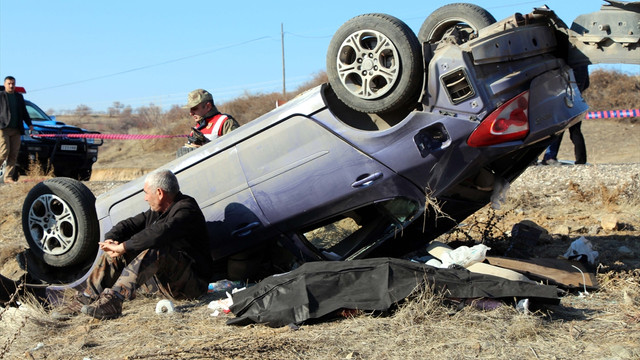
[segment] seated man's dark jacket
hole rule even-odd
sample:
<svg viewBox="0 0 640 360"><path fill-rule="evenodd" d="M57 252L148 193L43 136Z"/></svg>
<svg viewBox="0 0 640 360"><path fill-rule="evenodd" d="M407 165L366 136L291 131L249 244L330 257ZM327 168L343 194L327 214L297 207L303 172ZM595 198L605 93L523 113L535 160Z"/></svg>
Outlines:
<svg viewBox="0 0 640 360"><path fill-rule="evenodd" d="M178 193L172 205L162 214L150 209L133 217L124 220L115 225L110 231L105 234L105 239L112 239L123 243L127 253L137 252L151 248L161 249L168 246L181 250L195 260L196 270L199 277L208 280L212 274L212 261L205 219L195 199L182 193Z"/></svg>

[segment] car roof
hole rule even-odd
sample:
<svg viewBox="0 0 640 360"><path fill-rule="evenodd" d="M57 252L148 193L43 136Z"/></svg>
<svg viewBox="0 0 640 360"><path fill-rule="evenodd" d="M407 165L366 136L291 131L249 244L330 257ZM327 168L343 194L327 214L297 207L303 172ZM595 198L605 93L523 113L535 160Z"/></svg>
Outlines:
<svg viewBox="0 0 640 360"><path fill-rule="evenodd" d="M25 88L20 86L16 86L15 88L15 92L19 93L26 94L26 90ZM4 91L5 89L4 85L0 85L0 91Z"/></svg>

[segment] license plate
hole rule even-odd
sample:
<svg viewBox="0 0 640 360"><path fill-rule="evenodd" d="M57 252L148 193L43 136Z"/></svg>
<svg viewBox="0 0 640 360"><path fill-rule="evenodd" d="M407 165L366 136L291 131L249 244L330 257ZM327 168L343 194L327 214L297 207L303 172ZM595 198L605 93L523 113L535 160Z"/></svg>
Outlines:
<svg viewBox="0 0 640 360"><path fill-rule="evenodd" d="M61 145L61 150L64 151L76 151L77 149L77 145Z"/></svg>

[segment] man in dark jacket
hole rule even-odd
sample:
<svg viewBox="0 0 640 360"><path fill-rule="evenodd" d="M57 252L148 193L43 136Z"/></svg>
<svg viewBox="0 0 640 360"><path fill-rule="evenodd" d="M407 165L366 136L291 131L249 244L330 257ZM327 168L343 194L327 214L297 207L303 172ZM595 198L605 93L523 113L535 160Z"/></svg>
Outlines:
<svg viewBox="0 0 640 360"><path fill-rule="evenodd" d="M15 91L15 78L11 76L7 76L4 81L4 91L0 91L0 167L6 162L4 174L4 183L14 183L17 179L17 173L15 169L21 142L21 137L24 133L24 127L23 122L27 124L31 131L33 128L29 114L28 114L23 96Z"/></svg>
<svg viewBox="0 0 640 360"><path fill-rule="evenodd" d="M137 288L146 293L159 293L171 298L196 298L205 293L211 276L213 261L211 256L205 218L194 198L180 193L178 181L170 170L158 170L148 175L144 183L145 200L149 203L150 209L133 217L121 221L105 234L105 241L100 243L100 249L104 252L88 278L84 292L77 295L61 308L53 312L54 318L63 319L75 315L81 312L96 318L105 319L116 317L122 313L122 304L125 299L134 299Z"/></svg>

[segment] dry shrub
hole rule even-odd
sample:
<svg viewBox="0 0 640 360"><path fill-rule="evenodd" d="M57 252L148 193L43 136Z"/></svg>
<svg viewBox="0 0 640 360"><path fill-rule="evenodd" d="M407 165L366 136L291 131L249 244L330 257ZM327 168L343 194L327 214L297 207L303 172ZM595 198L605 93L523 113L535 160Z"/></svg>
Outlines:
<svg viewBox="0 0 640 360"><path fill-rule="evenodd" d="M308 82L303 84L291 92L284 94L274 92L265 94L253 94L246 92L240 97L231 101L218 105L221 112L230 114L242 125L247 123L276 108L276 101L285 102L290 100L299 94L311 88L327 82L327 76L325 72L320 72L315 75L313 79Z"/></svg>
<svg viewBox="0 0 640 360"><path fill-rule="evenodd" d="M513 316L513 311L507 311L512 314L508 320L508 324L506 327L505 336L505 340L514 342L535 341L540 335L543 330L544 332L543 321L540 317L521 314Z"/></svg>
<svg viewBox="0 0 640 360"><path fill-rule="evenodd" d="M178 106L173 106L169 111L161 115L157 122L157 126L145 132L144 129L139 129L140 133L148 133L156 135L187 135L194 124L193 120L189 116L188 112ZM150 141L143 141L141 144L145 152L153 152L162 151L168 149L175 149L180 146L186 141L184 137L175 137L173 138L161 138Z"/></svg>
<svg viewBox="0 0 640 360"><path fill-rule="evenodd" d="M640 269L632 269L634 270L622 271L609 271L605 273L598 274L598 280L600 287L600 291L609 294L616 302L628 307L636 312L640 314Z"/></svg>
<svg viewBox="0 0 640 360"><path fill-rule="evenodd" d="M320 71L315 74L312 79L305 83L304 83L295 90L299 93L325 83L328 83L328 77L326 72L324 71Z"/></svg>
<svg viewBox="0 0 640 360"><path fill-rule="evenodd" d="M621 190L621 197L624 203L631 206L640 206L640 174L636 174L632 176L630 181L623 184Z"/></svg>
<svg viewBox="0 0 640 360"><path fill-rule="evenodd" d="M449 310L445 305L445 299L443 294L435 291L431 285L424 288L417 288L399 308L394 317L400 323L406 326L422 325L431 323L436 321L436 319L442 320L448 317Z"/></svg>
<svg viewBox="0 0 640 360"><path fill-rule="evenodd" d="M637 205L638 196L637 189L639 187L636 179L635 181L620 184L614 187L607 186L601 183L588 189L584 189L578 184L572 181L569 182L568 189L573 196L574 200L585 203L600 204L607 210L611 210L620 205Z"/></svg>
<svg viewBox="0 0 640 360"><path fill-rule="evenodd" d="M29 163L28 168L26 171L26 176L35 179L41 179L49 177L53 177L53 168L45 169L41 166L37 156L35 160L30 160Z"/></svg>
<svg viewBox="0 0 640 360"><path fill-rule="evenodd" d="M272 110L276 107L276 101L289 100L289 98L283 99L283 95L279 93L257 94L251 94L247 92L242 96L219 106L221 112L229 114L235 118L241 126Z"/></svg>
<svg viewBox="0 0 640 360"><path fill-rule="evenodd" d="M29 331L30 325L46 326L51 322L43 319L47 319L47 313L44 308L33 295L29 294L18 295L22 290L22 285L19 285L15 293L12 295L10 303L14 303L18 300L20 307L8 306L4 308L0 307L0 318L3 330L12 335L4 337L4 343L0 345L0 359L6 358L5 357L15 342L18 342L23 332ZM30 359L34 359L27 351L25 358Z"/></svg>

